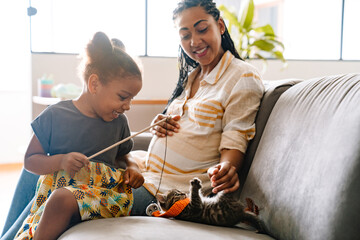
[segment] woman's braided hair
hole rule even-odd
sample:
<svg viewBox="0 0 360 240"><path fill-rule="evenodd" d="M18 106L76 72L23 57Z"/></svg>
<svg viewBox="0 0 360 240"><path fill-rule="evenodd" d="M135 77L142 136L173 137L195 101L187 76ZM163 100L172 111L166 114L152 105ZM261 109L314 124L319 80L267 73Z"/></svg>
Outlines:
<svg viewBox="0 0 360 240"><path fill-rule="evenodd" d="M198 63L189 57L184 51L180 45L179 47L178 56L179 74L179 78L175 89L173 92L163 113L166 113L168 107L173 100L180 96L184 89L187 83L188 77L188 73L190 72L198 66ZM220 12L212 0L181 0L178 4L177 8L173 12L173 20L176 20L180 13L188 8L200 6L209 14L213 16L216 21L218 21L220 17ZM235 57L242 60L236 49L225 24L225 31L222 37L221 42L221 46L225 52L226 51L229 50Z"/></svg>

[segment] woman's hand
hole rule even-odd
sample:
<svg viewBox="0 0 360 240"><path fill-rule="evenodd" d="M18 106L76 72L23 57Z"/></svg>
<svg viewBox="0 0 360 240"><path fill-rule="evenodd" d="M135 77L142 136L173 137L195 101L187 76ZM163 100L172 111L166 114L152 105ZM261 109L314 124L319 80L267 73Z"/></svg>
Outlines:
<svg viewBox="0 0 360 240"><path fill-rule="evenodd" d="M87 157L83 154L76 152L70 152L72 153L65 154L61 160L61 168L65 170L65 171L69 173L71 178L83 167L88 165L89 163L89 161Z"/></svg>
<svg viewBox="0 0 360 240"><path fill-rule="evenodd" d="M139 168L134 166L129 166L131 167L127 167L124 174L124 182L133 188L138 188L142 186L144 182L144 178L142 174L141 173Z"/></svg>
<svg viewBox="0 0 360 240"><path fill-rule="evenodd" d="M159 137L164 137L167 135L171 136L179 131L180 125L176 122L180 120L180 116L178 115L174 115L176 116L172 116L165 122L163 122L150 129L151 133ZM152 125L161 120L165 118L170 117L168 115L158 114L154 119L151 124Z"/></svg>
<svg viewBox="0 0 360 240"><path fill-rule="evenodd" d="M240 184L237 172L235 166L233 166L230 162L226 161L218 164L208 169L208 174L210 178L211 184L212 188L213 186L212 192L215 194L223 190L226 193L234 192L235 191L239 188Z"/></svg>

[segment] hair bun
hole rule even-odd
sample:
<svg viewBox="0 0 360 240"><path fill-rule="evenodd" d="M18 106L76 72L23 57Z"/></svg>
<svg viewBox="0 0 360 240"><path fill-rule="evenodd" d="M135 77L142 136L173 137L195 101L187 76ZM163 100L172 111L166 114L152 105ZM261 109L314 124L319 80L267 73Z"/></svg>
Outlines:
<svg viewBox="0 0 360 240"><path fill-rule="evenodd" d="M124 51L126 51L126 49L124 43L120 40L116 38L112 38L111 41L112 45L115 47L117 47Z"/></svg>
<svg viewBox="0 0 360 240"><path fill-rule="evenodd" d="M110 40L105 33L101 32L96 32L93 37L92 39L87 46L86 51L87 49L87 54L91 60L91 62L95 62L100 61L107 55L112 52L112 45L110 41Z"/></svg>

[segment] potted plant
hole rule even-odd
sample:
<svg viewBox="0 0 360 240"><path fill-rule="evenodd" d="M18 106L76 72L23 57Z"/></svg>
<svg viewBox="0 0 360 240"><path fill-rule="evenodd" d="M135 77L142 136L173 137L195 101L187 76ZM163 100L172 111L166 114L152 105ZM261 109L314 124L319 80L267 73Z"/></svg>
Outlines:
<svg viewBox="0 0 360 240"><path fill-rule="evenodd" d="M262 26L257 26L254 22L254 9L255 9L253 0L242 0L240 11L240 15L238 16L223 5L219 5L219 9L222 13L224 20L227 21L229 34L232 36L236 48L241 56L244 60L258 58L264 60L265 64L267 58L275 58L280 60L286 65L286 61L283 55L284 47L283 43L279 41L271 25L269 24Z"/></svg>

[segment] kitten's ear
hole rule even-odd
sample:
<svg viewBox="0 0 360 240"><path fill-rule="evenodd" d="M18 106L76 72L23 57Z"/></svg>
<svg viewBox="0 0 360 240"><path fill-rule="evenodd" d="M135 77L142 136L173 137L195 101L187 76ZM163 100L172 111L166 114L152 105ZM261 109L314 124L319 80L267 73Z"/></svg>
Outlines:
<svg viewBox="0 0 360 240"><path fill-rule="evenodd" d="M160 203L164 203L166 200L166 196L161 194L157 194L156 197L156 198Z"/></svg>

